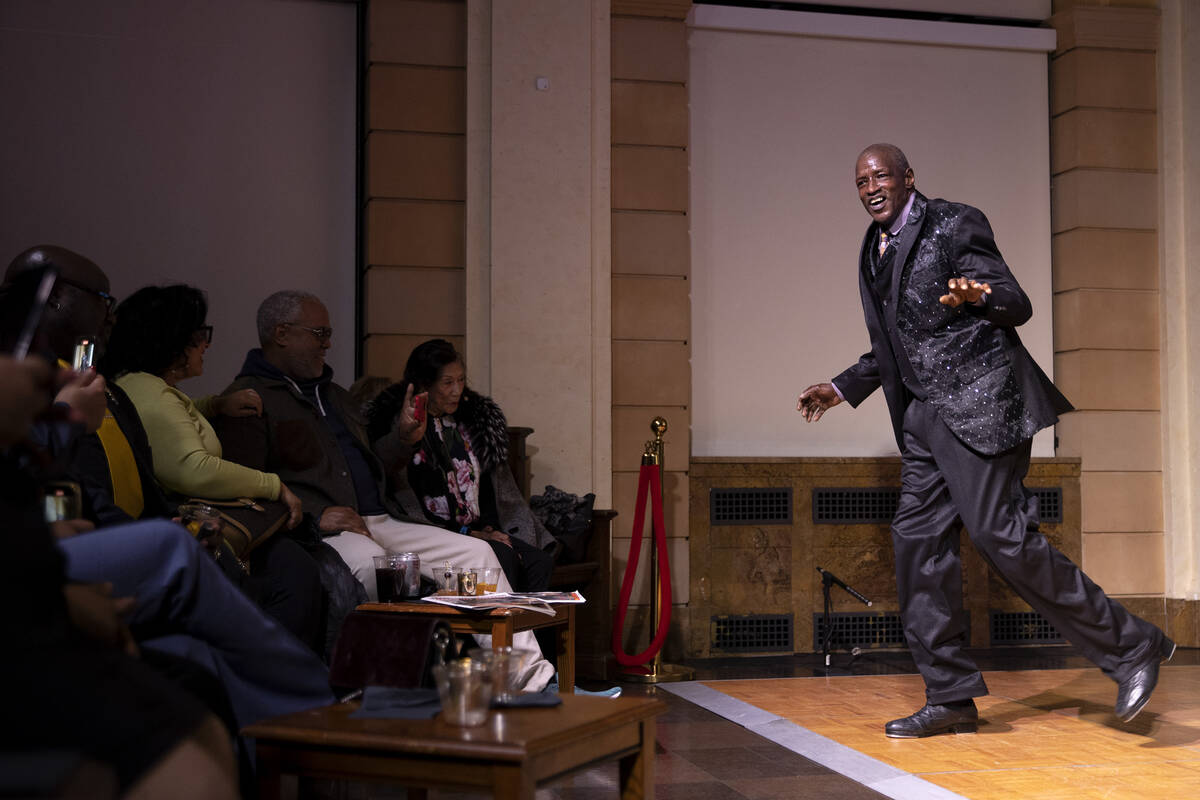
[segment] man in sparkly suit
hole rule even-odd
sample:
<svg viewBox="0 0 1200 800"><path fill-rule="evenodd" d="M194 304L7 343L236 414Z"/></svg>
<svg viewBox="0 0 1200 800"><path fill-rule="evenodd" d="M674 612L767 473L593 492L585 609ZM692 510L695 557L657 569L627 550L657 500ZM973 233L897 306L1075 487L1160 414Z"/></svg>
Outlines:
<svg viewBox="0 0 1200 800"><path fill-rule="evenodd" d="M1032 316L1031 304L1002 259L985 216L976 208L920 195L905 155L893 145L875 144L863 151L855 166L857 193L871 218L859 256L859 284L872 349L830 382L815 384L801 392L797 408L810 423L844 400L856 407L878 387L883 387L902 460L901 494L892 527L898 591L907 642L926 685L926 705L911 716L886 723L885 734L894 738L915 738L946 732L974 732L979 716L972 698L988 694L981 673L963 649L967 643L958 534L964 524L977 550L1035 610L1119 685L1115 713L1123 721L1131 720L1147 703L1157 681L1159 664L1171 656L1175 646L1158 628L1126 611L1038 533L1037 500L1022 484L1029 465L1032 435L1072 408L1023 347L1015 329Z"/></svg>

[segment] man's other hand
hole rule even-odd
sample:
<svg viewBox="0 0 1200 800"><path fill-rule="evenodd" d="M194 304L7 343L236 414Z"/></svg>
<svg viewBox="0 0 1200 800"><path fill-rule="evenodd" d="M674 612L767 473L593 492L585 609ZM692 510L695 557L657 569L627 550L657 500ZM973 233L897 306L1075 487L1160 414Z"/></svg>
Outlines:
<svg viewBox="0 0 1200 800"><path fill-rule="evenodd" d="M213 411L217 414L232 417L262 416L262 399L254 389L243 389L228 394L215 397L213 401Z"/></svg>
<svg viewBox="0 0 1200 800"><path fill-rule="evenodd" d="M318 524L320 530L330 532L346 531L360 534L372 538L364 519L353 509L345 506L330 506L323 511Z"/></svg>
<svg viewBox="0 0 1200 800"><path fill-rule="evenodd" d="M69 616L75 628L93 640L112 645L135 657L139 655L139 650L122 618L134 609L134 597L113 598L112 585L108 583L84 584L67 583L63 587Z"/></svg>
<svg viewBox="0 0 1200 800"><path fill-rule="evenodd" d="M989 284L980 282L965 277L949 278L948 285L949 293L941 296L938 301L952 308L956 308L964 303L977 304L983 296L991 294L992 290Z"/></svg>
<svg viewBox="0 0 1200 800"><path fill-rule="evenodd" d="M803 416L807 422L817 422L828 409L841 403L842 399L838 394L831 383L826 382L809 386L800 394L797 405L797 409Z"/></svg>

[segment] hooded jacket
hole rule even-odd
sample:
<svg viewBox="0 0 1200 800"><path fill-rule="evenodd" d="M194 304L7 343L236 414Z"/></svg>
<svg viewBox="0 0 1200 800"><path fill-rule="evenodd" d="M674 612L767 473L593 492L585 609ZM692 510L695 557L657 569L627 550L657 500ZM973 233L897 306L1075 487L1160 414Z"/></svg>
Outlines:
<svg viewBox="0 0 1200 800"><path fill-rule="evenodd" d="M362 415L345 389L332 381L333 370L326 364L320 379L299 383L268 362L260 348L250 350L237 377L224 393L253 388L262 398L263 412L259 417L222 418L219 433L227 458L276 474L303 502L304 510L319 518L329 506L346 506L362 512L351 466L326 418L335 414L351 435L354 444L366 464L379 497L388 514L397 519L425 524L424 518L410 516L396 498L386 492L384 466L368 442Z"/></svg>

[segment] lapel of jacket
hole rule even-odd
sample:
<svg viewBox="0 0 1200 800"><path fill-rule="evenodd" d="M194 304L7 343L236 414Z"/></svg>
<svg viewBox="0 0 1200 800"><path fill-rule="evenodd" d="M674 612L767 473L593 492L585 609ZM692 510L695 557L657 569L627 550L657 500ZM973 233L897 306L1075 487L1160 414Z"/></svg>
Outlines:
<svg viewBox="0 0 1200 800"><path fill-rule="evenodd" d="M900 243L892 261L892 278L890 290L892 306L899 315L899 305L898 300L904 268L914 244L921 234L925 222L926 200L918 191L905 226L908 230L902 232Z"/></svg>

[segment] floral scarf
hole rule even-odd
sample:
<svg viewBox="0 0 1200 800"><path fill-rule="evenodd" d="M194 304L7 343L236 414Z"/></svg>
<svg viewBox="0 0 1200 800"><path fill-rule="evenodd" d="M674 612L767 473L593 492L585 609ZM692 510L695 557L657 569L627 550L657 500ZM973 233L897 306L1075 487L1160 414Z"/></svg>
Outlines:
<svg viewBox="0 0 1200 800"><path fill-rule="evenodd" d="M408 471L409 483L421 501L427 517L445 527L468 528L481 518L479 494L481 470L478 460L472 451L467 433L450 415L431 419L419 448L415 452Z"/></svg>

